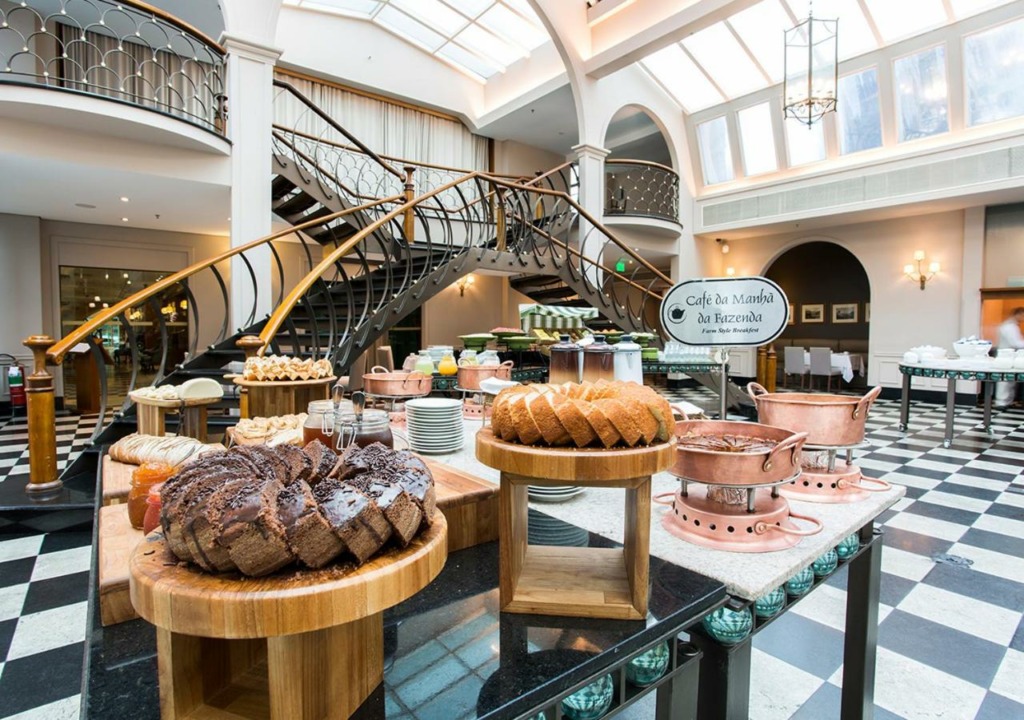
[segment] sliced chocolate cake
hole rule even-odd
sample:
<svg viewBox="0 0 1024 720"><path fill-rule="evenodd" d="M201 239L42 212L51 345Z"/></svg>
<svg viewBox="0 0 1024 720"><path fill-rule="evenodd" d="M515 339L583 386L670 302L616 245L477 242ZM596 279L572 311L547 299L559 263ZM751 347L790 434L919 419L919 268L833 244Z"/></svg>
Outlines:
<svg viewBox="0 0 1024 720"><path fill-rule="evenodd" d="M308 481L312 473L313 467L311 460L301 449L293 445L282 444L273 448L279 458L285 462L288 468L288 485L298 480Z"/></svg>
<svg viewBox="0 0 1024 720"><path fill-rule="evenodd" d="M223 498L232 497L241 487L253 481L248 477L240 478L236 475L212 488L212 493L206 492L186 510L182 518L183 536L194 562L210 572L226 572L239 569L231 558L227 547L221 544L220 539L222 532L220 521L224 505Z"/></svg>
<svg viewBox="0 0 1024 720"><path fill-rule="evenodd" d="M395 453L396 475L398 483L406 490L418 504L423 514L424 521L428 525L432 523L436 507L436 494L433 477L430 470L420 457L408 451L400 451Z"/></svg>
<svg viewBox="0 0 1024 720"><path fill-rule="evenodd" d="M298 479L279 493L277 502L278 516L285 529L287 542L293 553L306 565L313 568L320 568L333 560L346 549L339 536L334 533L330 525L320 513L311 488L305 480Z"/></svg>
<svg viewBox="0 0 1024 720"><path fill-rule="evenodd" d="M338 455L318 439L306 445L303 449L304 454L308 456L311 462L312 468L311 474L308 480L309 484L313 486L321 480L327 478L338 462Z"/></svg>
<svg viewBox="0 0 1024 720"><path fill-rule="evenodd" d="M384 545L392 534L392 527L376 503L359 490L336 479L332 478L320 482L312 491L323 516L359 563L364 563Z"/></svg>
<svg viewBox="0 0 1024 720"><path fill-rule="evenodd" d="M242 573L252 576L259 576L271 573L293 561L295 557L287 543L285 529L277 515L277 498L283 486L279 481L256 479L240 487L224 499L220 517L221 533L219 539L220 544L227 547L231 558Z"/></svg>

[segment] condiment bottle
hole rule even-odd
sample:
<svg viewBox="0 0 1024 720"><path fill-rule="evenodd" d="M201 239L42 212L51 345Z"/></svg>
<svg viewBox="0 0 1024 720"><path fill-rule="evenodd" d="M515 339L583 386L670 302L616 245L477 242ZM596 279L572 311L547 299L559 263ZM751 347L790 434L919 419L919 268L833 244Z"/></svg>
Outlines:
<svg viewBox="0 0 1024 720"><path fill-rule="evenodd" d="M550 349L551 357L549 373L549 382L555 384L567 382L579 383L580 379L580 346L572 342L568 334L561 334L559 342L552 345Z"/></svg>
<svg viewBox="0 0 1024 720"><path fill-rule="evenodd" d="M415 371L428 376L432 375L434 371L434 365L433 361L426 350L421 350L414 367Z"/></svg>
<svg viewBox="0 0 1024 720"><path fill-rule="evenodd" d="M602 379L609 381L614 380L614 358L615 350L605 342L605 335L595 333L594 342L584 348L583 353L583 366L582 377L583 381L595 382Z"/></svg>
<svg viewBox="0 0 1024 720"><path fill-rule="evenodd" d="M147 497L152 486L162 483L168 479L175 471L174 467L165 463L144 463L133 471L127 503L129 520L132 527L136 529L142 529L147 506Z"/></svg>
<svg viewBox="0 0 1024 720"><path fill-rule="evenodd" d="M438 366L438 372L443 376L448 376L455 375L458 371L458 366L455 361L453 355L450 353L446 353L443 357Z"/></svg>
<svg viewBox="0 0 1024 720"><path fill-rule="evenodd" d="M614 348L614 379L621 381L630 381L643 385L642 359L642 347L633 341L631 335L625 333Z"/></svg>

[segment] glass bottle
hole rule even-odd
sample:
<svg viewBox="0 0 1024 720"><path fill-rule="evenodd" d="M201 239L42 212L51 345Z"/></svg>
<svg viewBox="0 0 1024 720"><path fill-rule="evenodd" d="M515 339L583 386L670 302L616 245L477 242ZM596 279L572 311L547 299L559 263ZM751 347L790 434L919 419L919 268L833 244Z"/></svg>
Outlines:
<svg viewBox="0 0 1024 720"><path fill-rule="evenodd" d="M562 334L558 343L551 346L550 350L551 356L549 374L549 382L555 384L570 382L578 383L580 379L580 346L572 342L568 334Z"/></svg>
<svg viewBox="0 0 1024 720"><path fill-rule="evenodd" d="M376 442L380 442L388 447L393 447L393 436L391 431L389 414L382 410L368 409L363 411L361 419L357 421L356 416L353 412L342 412L338 414L337 432L335 436L336 444L336 450L341 450L354 443L361 448Z"/></svg>
<svg viewBox="0 0 1024 720"><path fill-rule="evenodd" d="M615 352L614 348L605 342L605 336L601 334L594 334L595 341L584 348L583 353L583 370L582 375L583 381L595 382L602 380L610 381L614 380L614 360Z"/></svg>
<svg viewBox="0 0 1024 720"><path fill-rule="evenodd" d="M144 463L133 471L127 503L129 520L132 527L136 529L142 529L147 507L147 498L152 487L165 481L175 472L175 467L165 463Z"/></svg>
<svg viewBox="0 0 1024 720"><path fill-rule="evenodd" d="M308 403L307 410L307 417L303 426L303 444L309 444L315 440L319 440L328 447L333 447L333 437L335 430L335 406L332 400L319 400Z"/></svg>
<svg viewBox="0 0 1024 720"><path fill-rule="evenodd" d="M460 366L475 366L479 364L476 350L466 349L460 353L458 364Z"/></svg>
<svg viewBox="0 0 1024 720"><path fill-rule="evenodd" d="M450 376L455 375L458 371L458 366L455 361L452 353L446 353L443 357L438 366L438 372L443 376Z"/></svg>

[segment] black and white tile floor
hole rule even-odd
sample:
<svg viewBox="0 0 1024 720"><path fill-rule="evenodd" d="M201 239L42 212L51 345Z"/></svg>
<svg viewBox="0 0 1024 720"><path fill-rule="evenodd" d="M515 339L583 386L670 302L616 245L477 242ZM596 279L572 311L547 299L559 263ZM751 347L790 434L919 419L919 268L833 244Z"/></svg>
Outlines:
<svg viewBox="0 0 1024 720"><path fill-rule="evenodd" d="M877 719L1024 720L1024 411L1010 410L996 413L991 437L982 433L980 409L958 408L953 448L942 448L944 407L914 402L907 436L898 432L898 402L879 401L868 419L870 447L857 453L857 462L867 474L907 485L908 495L879 519L885 529L876 689ZM54 719L77 718L86 625L90 539L87 532L18 536L0 534L0 718ZM825 720L839 717L846 572L842 570L755 638L751 715L755 720ZM20 481L25 472L25 423L0 424L0 481ZM96 418L61 418L60 427L62 464L85 444ZM714 401L697 390L668 391L669 395L710 407ZM627 718L641 720L654 716L649 704L630 707Z"/></svg>

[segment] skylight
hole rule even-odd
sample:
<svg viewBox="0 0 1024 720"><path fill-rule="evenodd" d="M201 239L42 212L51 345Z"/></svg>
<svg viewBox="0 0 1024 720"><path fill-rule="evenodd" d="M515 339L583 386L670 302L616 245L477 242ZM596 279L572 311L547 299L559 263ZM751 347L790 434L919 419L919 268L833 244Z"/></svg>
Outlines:
<svg viewBox="0 0 1024 720"><path fill-rule="evenodd" d="M486 81L549 40L548 34L536 15L525 0L284 0L286 5L327 13L353 17L370 21L476 79Z"/></svg>

